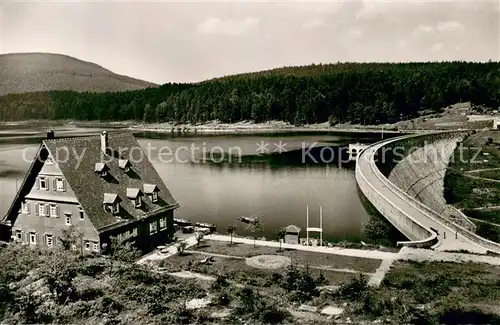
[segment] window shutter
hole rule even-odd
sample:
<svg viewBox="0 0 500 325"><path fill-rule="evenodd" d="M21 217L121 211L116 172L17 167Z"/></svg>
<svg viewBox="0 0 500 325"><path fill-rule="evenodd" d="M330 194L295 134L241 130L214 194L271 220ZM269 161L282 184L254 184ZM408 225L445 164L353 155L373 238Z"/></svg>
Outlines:
<svg viewBox="0 0 500 325"><path fill-rule="evenodd" d="M46 239L46 234L43 234L42 237L42 242L40 244L44 246L47 246Z"/></svg>
<svg viewBox="0 0 500 325"><path fill-rule="evenodd" d="M50 217L50 205L46 204L44 204L45 210L45 215L46 217Z"/></svg>
<svg viewBox="0 0 500 325"><path fill-rule="evenodd" d="M66 183L65 179L62 179L63 191L66 191Z"/></svg>
<svg viewBox="0 0 500 325"><path fill-rule="evenodd" d="M36 242L37 245L40 244L40 236L37 232L36 234L35 232Z"/></svg>
<svg viewBox="0 0 500 325"><path fill-rule="evenodd" d="M40 179L38 176L36 179L36 187L38 191L40 188Z"/></svg>
<svg viewBox="0 0 500 325"><path fill-rule="evenodd" d="M29 202L26 202L27 212L27 214L30 214L31 210L30 206L31 206Z"/></svg>
<svg viewBox="0 0 500 325"><path fill-rule="evenodd" d="M59 214L60 210L59 206L56 206L56 217L59 218L60 216L60 212Z"/></svg>
<svg viewBox="0 0 500 325"><path fill-rule="evenodd" d="M36 203L34 205L35 211L35 213L38 217L39 213L39 205L40 204Z"/></svg>
<svg viewBox="0 0 500 325"><path fill-rule="evenodd" d="M29 232L25 232L25 237L24 235L25 239L25 243L29 244Z"/></svg>
<svg viewBox="0 0 500 325"><path fill-rule="evenodd" d="M53 186L52 190L55 191L56 191L57 187L57 178L54 177L53 179L52 186L53 184L52 188Z"/></svg>

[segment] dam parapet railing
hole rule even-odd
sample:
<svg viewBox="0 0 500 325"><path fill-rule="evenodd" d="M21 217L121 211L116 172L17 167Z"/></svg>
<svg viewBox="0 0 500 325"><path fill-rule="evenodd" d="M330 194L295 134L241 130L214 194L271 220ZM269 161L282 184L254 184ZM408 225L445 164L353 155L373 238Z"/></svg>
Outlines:
<svg viewBox="0 0 500 325"><path fill-rule="evenodd" d="M437 234L420 223L390 200L382 193L381 189L376 187L369 181L361 170L361 164L358 162L362 154L358 156L358 161L356 165L356 179L359 187L365 196L379 212L393 224L396 229L410 239L410 241L402 241L397 243L398 246L407 246L421 248L431 248L438 243ZM375 167L378 172L374 175L384 184L387 180L383 174ZM381 141L383 144L385 141Z"/></svg>
<svg viewBox="0 0 500 325"><path fill-rule="evenodd" d="M369 165L380 181L390 190L395 194L407 202L411 204L429 218L444 225L449 229L485 249L495 253L500 253L500 244L491 241L479 236L467 229L445 218L415 198L409 195L393 183L382 173L381 169L388 174L394 165L393 157L390 152L398 148L404 148L401 158L406 157L412 148L423 147L426 143L443 139L464 136L469 132L467 131L451 131L428 134L416 135L409 135L378 142L370 147L376 147L374 154L368 157L362 153L357 159L369 159ZM424 245L430 244L433 231L428 229L416 220L402 211L416 227L421 227L432 234L428 237L420 236L409 242L402 242L408 245L418 245L424 242ZM358 170L358 166L363 166L358 161L356 169L356 178L361 189L366 188L363 182L368 182L362 171ZM371 185L371 189L378 193L378 196L384 196L380 191ZM402 231L401 227L396 227L404 234L408 236L407 232ZM374 203L367 193L363 191L369 200ZM378 211L387 217L384 211ZM381 205L373 204L379 209ZM386 197L385 201L392 204ZM389 161L386 156L389 152ZM382 156L382 161L379 160ZM422 234L420 230L418 233Z"/></svg>

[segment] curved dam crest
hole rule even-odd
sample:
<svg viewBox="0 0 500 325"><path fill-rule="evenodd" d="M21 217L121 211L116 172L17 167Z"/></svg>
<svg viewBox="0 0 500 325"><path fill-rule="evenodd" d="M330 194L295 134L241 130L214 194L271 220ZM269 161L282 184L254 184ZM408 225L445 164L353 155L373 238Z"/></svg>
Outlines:
<svg viewBox="0 0 500 325"><path fill-rule="evenodd" d="M445 251L453 251L464 250L471 252L483 254L489 252L500 253L500 244L488 240L478 236L473 231L473 226L466 216L458 212L453 207L447 206L443 196L444 175L457 141L465 135L465 131L456 131L417 135L409 135L378 142L365 149L358 157L356 167L356 180L360 189L373 206L392 224L411 241L397 243L401 245L428 248Z"/></svg>

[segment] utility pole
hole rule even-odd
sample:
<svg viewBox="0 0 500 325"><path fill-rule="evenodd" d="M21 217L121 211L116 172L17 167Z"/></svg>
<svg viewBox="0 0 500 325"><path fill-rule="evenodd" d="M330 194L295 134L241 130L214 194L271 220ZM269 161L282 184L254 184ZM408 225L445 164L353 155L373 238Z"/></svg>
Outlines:
<svg viewBox="0 0 500 325"><path fill-rule="evenodd" d="M322 206L320 206L320 228L323 229L322 224L323 215L322 212ZM323 233L321 230L320 235L320 246L323 246Z"/></svg>
<svg viewBox="0 0 500 325"><path fill-rule="evenodd" d="M306 246L309 246L309 230L308 232L309 224L309 209L307 205L306 208L306 231L307 229L306 234L307 234L306 237Z"/></svg>

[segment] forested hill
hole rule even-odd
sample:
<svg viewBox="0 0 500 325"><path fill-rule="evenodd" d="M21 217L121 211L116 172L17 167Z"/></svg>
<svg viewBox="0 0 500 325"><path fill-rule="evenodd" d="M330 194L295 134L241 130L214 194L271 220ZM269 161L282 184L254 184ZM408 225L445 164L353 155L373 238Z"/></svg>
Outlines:
<svg viewBox="0 0 500 325"><path fill-rule="evenodd" d="M135 119L150 122L176 121L181 122L200 122L217 119L224 122L235 122L241 120L282 120L297 124L323 122L329 119L340 122L384 123L414 116L422 109L438 109L464 100L494 108L500 105L500 62L481 63L444 62L440 63L406 63L390 64L368 63L351 63L284 68L254 73L230 76L194 84L166 84L158 88L118 93L81 93L62 91L12 95L0 97L0 120L46 119L115 120Z"/></svg>
<svg viewBox="0 0 500 325"><path fill-rule="evenodd" d="M113 91L121 91L141 89L149 87L158 87L155 84L125 76L116 74L96 64L80 60L66 55L46 53L13 53L0 55L0 95L5 95L11 93L21 93L38 91L61 90L88 91L98 92Z"/></svg>

